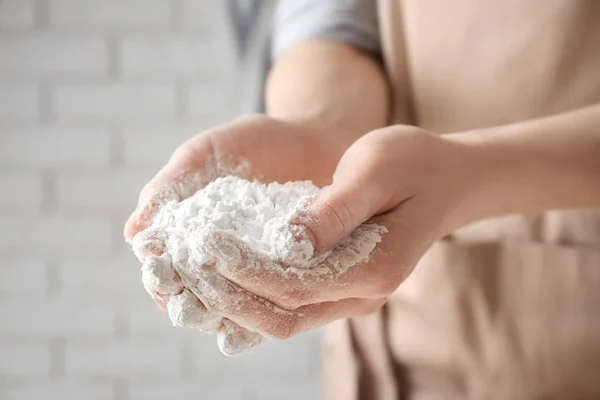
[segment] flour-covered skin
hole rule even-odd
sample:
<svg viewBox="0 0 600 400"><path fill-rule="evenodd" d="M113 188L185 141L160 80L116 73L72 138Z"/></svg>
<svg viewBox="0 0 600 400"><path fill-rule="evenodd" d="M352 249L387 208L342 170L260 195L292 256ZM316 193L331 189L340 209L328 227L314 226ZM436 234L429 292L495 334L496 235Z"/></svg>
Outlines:
<svg viewBox="0 0 600 400"><path fill-rule="evenodd" d="M149 293L168 297L165 303L169 316L176 326L187 326L211 333L218 333L218 345L225 354L237 354L260 343L265 332L257 333L244 328L244 314L260 315L267 325L277 320L295 317L295 305L254 295L261 280L280 279L287 284L280 286L281 293L289 292L291 297L305 287L343 275L350 267L366 261L386 230L381 226L371 223L364 224L332 250L317 255L306 230L301 223L303 211L321 190L309 182L296 182L263 184L228 175L216 180L181 202L167 201L156 213L150 226L136 235L132 243L136 254L144 262L142 280Z"/></svg>

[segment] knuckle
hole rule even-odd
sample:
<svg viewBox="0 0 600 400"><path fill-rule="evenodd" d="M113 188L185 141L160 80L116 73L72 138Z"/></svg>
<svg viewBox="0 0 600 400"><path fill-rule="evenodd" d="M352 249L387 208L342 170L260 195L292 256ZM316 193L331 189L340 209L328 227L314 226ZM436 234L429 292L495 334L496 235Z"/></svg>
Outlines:
<svg viewBox="0 0 600 400"><path fill-rule="evenodd" d="M299 316L294 313L289 313L285 315L278 319L276 323L269 327L267 331L269 335L277 339L282 340L288 339L295 335L298 331L299 323Z"/></svg>
<svg viewBox="0 0 600 400"><path fill-rule="evenodd" d="M352 215L350 212L349 208L344 201L338 198L339 199L329 199L323 202L323 207L328 219L331 223L330 225L334 231L335 235L339 236L343 235L350 230L352 223Z"/></svg>

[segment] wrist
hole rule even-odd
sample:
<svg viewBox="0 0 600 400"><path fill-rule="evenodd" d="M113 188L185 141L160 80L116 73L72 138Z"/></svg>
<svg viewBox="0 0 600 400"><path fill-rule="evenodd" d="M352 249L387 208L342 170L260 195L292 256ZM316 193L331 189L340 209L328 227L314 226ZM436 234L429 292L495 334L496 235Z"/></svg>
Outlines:
<svg viewBox="0 0 600 400"><path fill-rule="evenodd" d="M440 137L450 145L447 152L449 156L445 162L442 185L449 182L449 188L445 189L446 193L450 195L449 199L451 206L443 227L444 234L448 234L457 229L477 220L486 218L491 212L493 196L491 192L492 186L490 177L493 173L486 163L486 157L484 153L482 144L477 137L469 133L459 133L455 134L447 134Z"/></svg>
<svg viewBox="0 0 600 400"><path fill-rule="evenodd" d="M481 219L497 217L510 214L520 214L543 211L548 209L560 207L561 202L559 198L568 195L564 193L570 182L577 179L577 174L572 167L573 163L564 153L546 151L540 146L536 146L524 139L521 131L513 126L507 126L457 134L447 135L454 141L459 143L464 147L472 184L466 197L467 223Z"/></svg>
<svg viewBox="0 0 600 400"><path fill-rule="evenodd" d="M512 174L508 171L510 164L510 156L502 151L494 141L489 141L481 132L469 132L453 135L449 135L451 140L459 143L462 147L468 176L466 180L468 183L463 206L464 212L463 225L479 220L493 217L503 213L502 206L507 200L506 196L513 190L518 190L514 186L514 181L509 178ZM515 163L520 163L520 160L512 159L513 167Z"/></svg>

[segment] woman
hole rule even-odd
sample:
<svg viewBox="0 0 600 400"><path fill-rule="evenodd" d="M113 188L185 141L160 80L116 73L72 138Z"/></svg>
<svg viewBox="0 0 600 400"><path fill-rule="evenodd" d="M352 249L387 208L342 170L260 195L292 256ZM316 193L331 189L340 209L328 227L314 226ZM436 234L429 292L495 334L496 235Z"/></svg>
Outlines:
<svg viewBox="0 0 600 400"><path fill-rule="evenodd" d="M125 227L128 240L146 226L162 200L189 196L202 185L188 177L201 172L208 180L228 172L265 181L312 180L319 185L331 185L310 207L306 227L318 251L328 250L369 217L390 230L369 262L334 280L306 285L266 274L259 284L230 277L232 284L288 309L294 316L283 321L224 308L219 312L238 324L269 336L284 337L336 320L329 329L325 348L327 399L600 399L600 383L595 375L600 365L600 47L600 3L591 0L425 1L398 0L362 1L289 0L280 2L275 32L275 61L266 86L267 115L244 118L201 134L182 145L165 168L142 190L139 206ZM282 297L284 293L296 293L297 298ZM235 169L243 161L249 168Z"/></svg>

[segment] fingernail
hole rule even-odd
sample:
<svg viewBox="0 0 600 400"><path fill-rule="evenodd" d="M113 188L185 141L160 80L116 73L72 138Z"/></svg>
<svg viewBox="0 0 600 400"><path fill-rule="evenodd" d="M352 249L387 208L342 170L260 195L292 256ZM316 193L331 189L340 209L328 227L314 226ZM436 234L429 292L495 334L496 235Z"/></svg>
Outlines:
<svg viewBox="0 0 600 400"><path fill-rule="evenodd" d="M314 253L319 253L319 244L316 236L313 229L317 222L313 216L316 212L310 209L311 205L308 205L306 209L295 218L291 225L294 226L299 227L302 234L305 235L312 245Z"/></svg>

